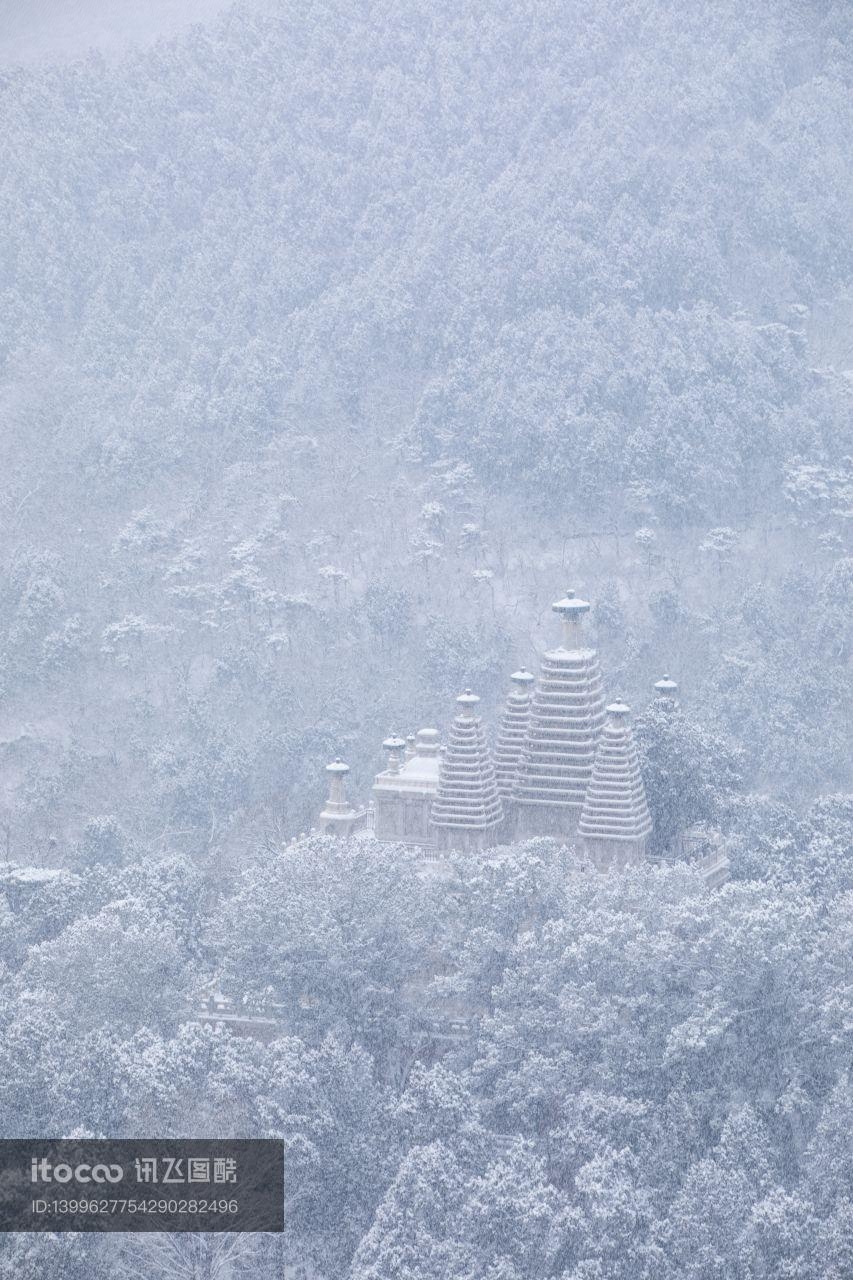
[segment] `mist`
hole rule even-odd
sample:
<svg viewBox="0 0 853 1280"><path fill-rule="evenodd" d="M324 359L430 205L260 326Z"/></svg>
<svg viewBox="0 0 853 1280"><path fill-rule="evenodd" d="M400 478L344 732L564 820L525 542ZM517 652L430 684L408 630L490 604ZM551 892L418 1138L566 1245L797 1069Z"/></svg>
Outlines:
<svg viewBox="0 0 853 1280"><path fill-rule="evenodd" d="M0 65L8 65L74 60L95 51L105 57L117 58L132 46L144 46L158 39L172 36L193 24L209 20L228 6L228 0L183 0L179 5L167 0L147 0L142 4L120 0L3 0L0 4Z"/></svg>
<svg viewBox="0 0 853 1280"><path fill-rule="evenodd" d="M848 4L527 0L487 11L471 2L309 3L302 5L5 6L0 33L0 1136L278 1140L286 1180L283 1233L0 1231L3 1275L309 1277L313 1280L721 1280L840 1280L850 1274L853 789L851 785L853 266L853 15Z"/></svg>

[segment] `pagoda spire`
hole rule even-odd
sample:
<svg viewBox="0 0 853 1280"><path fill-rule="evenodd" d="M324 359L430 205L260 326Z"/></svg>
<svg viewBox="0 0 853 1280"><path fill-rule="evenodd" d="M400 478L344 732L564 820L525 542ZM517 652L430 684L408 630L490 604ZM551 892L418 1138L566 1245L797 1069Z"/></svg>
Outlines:
<svg viewBox="0 0 853 1280"><path fill-rule="evenodd" d="M582 627L585 617L591 609L590 603L577 597L574 590L568 590L564 598L553 603L552 610L562 618L563 625L562 648L567 651L573 651L585 647Z"/></svg>
<svg viewBox="0 0 853 1280"><path fill-rule="evenodd" d="M578 829L586 851L595 865L601 867L617 867L644 860L652 826L629 717L629 707L621 701L607 706L607 719L597 748L592 775L587 789Z"/></svg>
<svg viewBox="0 0 853 1280"><path fill-rule="evenodd" d="M467 688L457 699L458 712L451 725L446 749L440 758L438 789L431 808L430 823L436 830L439 841L444 848L461 847L483 848L495 839L496 830L503 822L503 811L496 781L494 768L486 742L481 719L475 712L480 699Z"/></svg>
<svg viewBox="0 0 853 1280"><path fill-rule="evenodd" d="M662 678L654 683L654 687L656 695L656 699L665 703L669 709L676 709L679 705L678 694L679 687L678 683L671 678L669 674L665 674Z"/></svg>
<svg viewBox="0 0 853 1280"><path fill-rule="evenodd" d="M604 720L604 703L601 674L596 650L589 643L584 623L591 606L571 591L551 606L563 623L562 645L543 654L529 713L527 730L512 796L518 807L518 836L546 834L570 836L575 833L595 755L595 750Z"/></svg>
<svg viewBox="0 0 853 1280"><path fill-rule="evenodd" d="M392 774L399 774L402 761L401 753L406 748L406 740L393 733L381 743L383 747L389 753L388 760L387 771Z"/></svg>
<svg viewBox="0 0 853 1280"><path fill-rule="evenodd" d="M319 816L319 827L322 832L333 835L344 836L349 835L359 815L346 798L345 791L345 779L350 767L337 756L325 769L329 784L328 796L323 809Z"/></svg>
<svg viewBox="0 0 853 1280"><path fill-rule="evenodd" d="M495 749L495 772L499 792L504 799L511 798L528 726L532 688L535 682L534 674L523 668L509 676L512 684L500 722Z"/></svg>

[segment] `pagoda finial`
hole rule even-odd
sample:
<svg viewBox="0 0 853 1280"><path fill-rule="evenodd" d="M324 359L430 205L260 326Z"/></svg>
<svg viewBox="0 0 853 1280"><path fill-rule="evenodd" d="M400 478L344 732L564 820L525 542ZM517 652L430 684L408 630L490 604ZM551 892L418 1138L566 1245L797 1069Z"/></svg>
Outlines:
<svg viewBox="0 0 853 1280"><path fill-rule="evenodd" d="M564 598L555 602L552 606L552 610L563 618L563 647L568 650L577 649L583 647L580 642L581 638L580 631L584 616L589 612L591 607L588 601L578 598L573 590L569 590Z"/></svg>
<svg viewBox="0 0 853 1280"><path fill-rule="evenodd" d="M319 817L319 830L325 834L340 837L347 837L353 832L361 816L349 802L345 794L345 779L350 767L339 757L337 757L327 765L325 770L329 780L329 795Z"/></svg>
<svg viewBox="0 0 853 1280"><path fill-rule="evenodd" d="M346 800L344 786L345 778L349 771L349 767L340 757L336 757L325 768L329 783L329 790L328 797L324 812L334 814L346 812L350 809Z"/></svg>
<svg viewBox="0 0 853 1280"><path fill-rule="evenodd" d="M404 749L406 745L405 740L397 735L393 733L383 741L383 748L389 752L388 767L388 772L395 774L399 773L401 765L401 758L400 754Z"/></svg>
<svg viewBox="0 0 853 1280"><path fill-rule="evenodd" d="M460 709L460 714L469 716L473 715L474 709L480 702L480 698L472 692L470 688L466 688L462 694L457 697L456 701L457 705Z"/></svg>
<svg viewBox="0 0 853 1280"><path fill-rule="evenodd" d="M427 727L419 730L416 736L416 754L423 757L437 756L440 748L439 735L436 729Z"/></svg>

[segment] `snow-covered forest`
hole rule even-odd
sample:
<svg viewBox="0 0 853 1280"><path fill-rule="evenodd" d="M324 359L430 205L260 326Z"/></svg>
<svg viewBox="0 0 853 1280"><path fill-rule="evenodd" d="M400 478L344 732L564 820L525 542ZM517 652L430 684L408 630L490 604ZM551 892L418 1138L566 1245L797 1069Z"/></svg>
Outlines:
<svg viewBox="0 0 853 1280"><path fill-rule="evenodd" d="M488 8L466 1L270 0L122 53L0 65L0 855L0 923L0 1134L284 1136L287 1194L283 1237L0 1236L2 1276L224 1280L849 1280L853 1266L853 802L850 723L853 610L853 10L842 0L517 0ZM654 829L652 863L618 874L591 874L562 842L543 838L451 857L451 877L425 877L409 847L314 833L333 756L350 763L349 793L366 798L388 735L449 724L455 695L470 685L492 724L516 666L533 668L554 636L549 605L570 586L584 593L608 689L629 702ZM715 834L730 861L730 881L712 893L679 857L678 834L698 823ZM215 1032L196 1016L211 989L248 1011L276 1010L272 1037ZM652 685L667 670L679 681L681 708L662 711Z"/></svg>

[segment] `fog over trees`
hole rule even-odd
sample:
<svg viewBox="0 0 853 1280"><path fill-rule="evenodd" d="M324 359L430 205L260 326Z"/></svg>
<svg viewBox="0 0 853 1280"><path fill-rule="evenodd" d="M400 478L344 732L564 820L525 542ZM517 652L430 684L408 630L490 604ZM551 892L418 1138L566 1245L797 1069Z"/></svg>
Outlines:
<svg viewBox="0 0 853 1280"><path fill-rule="evenodd" d="M130 45L145 46L219 14L228 7L227 0L183 0L179 6L166 0L147 0L143 6L127 0L27 0L0 0L0 64L27 64L71 60L94 50L109 58L121 57ZM259 8L265 0L256 0Z"/></svg>
<svg viewBox="0 0 853 1280"><path fill-rule="evenodd" d="M79 1280L117 1276L393 1280L846 1280L853 1272L853 800L850 723L853 598L853 11L833 1L520 0L492 8L448 0L242 3L183 30L130 23L92 50L3 28L0 104L0 856L30 876L0 868L0 1134L283 1136L288 1184L283 1238L0 1235L0 1274ZM447 876L425 876L410 847L315 833L329 759L346 758L352 798L366 799L389 733L449 725L455 695L470 685L492 726L513 672L555 641L550 604L572 586L586 596L608 691L629 703L654 830L648 866L594 875L563 842L544 838L450 856ZM248 1014L276 1009L272 1038L216 1033L196 1013L214 988ZM680 857L683 831L710 831L731 862L730 882L713 893ZM679 707L653 697L664 670L679 682Z"/></svg>

